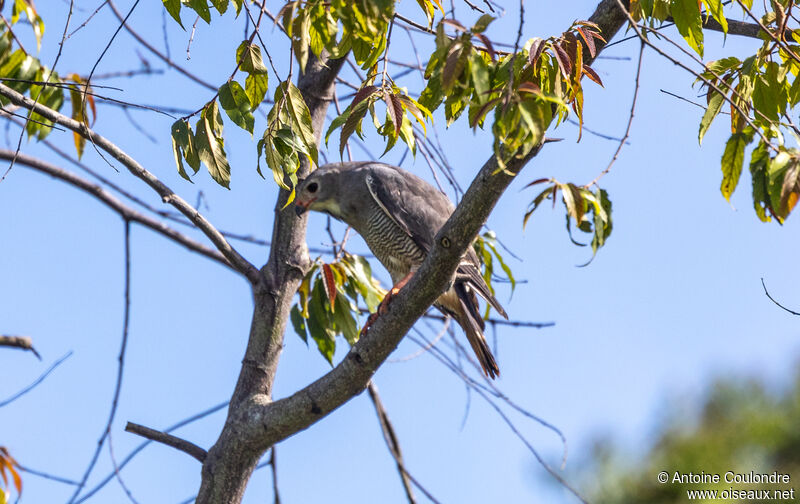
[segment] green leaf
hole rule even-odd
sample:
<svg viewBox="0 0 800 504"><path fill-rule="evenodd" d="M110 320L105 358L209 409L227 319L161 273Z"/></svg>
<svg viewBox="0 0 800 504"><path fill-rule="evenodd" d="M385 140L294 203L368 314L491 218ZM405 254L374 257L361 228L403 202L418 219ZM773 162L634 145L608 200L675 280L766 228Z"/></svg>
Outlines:
<svg viewBox="0 0 800 504"><path fill-rule="evenodd" d="M221 130L221 122L216 117L219 113L215 102L211 102L213 103L205 109L197 123L195 137L198 154L200 159L206 166L211 176L216 182L224 187L229 189L230 179L230 166L227 160L225 152L223 139L218 136L217 129Z"/></svg>
<svg viewBox="0 0 800 504"><path fill-rule="evenodd" d="M220 15L224 14L227 10L229 2L229 0L211 0L211 2L216 9L218 11Z"/></svg>
<svg viewBox="0 0 800 504"><path fill-rule="evenodd" d="M488 65L479 52L473 51L471 57L471 62L470 69L472 82L474 90L474 95L473 95L478 103L485 103L489 98L490 80L489 69Z"/></svg>
<svg viewBox="0 0 800 504"><path fill-rule="evenodd" d="M738 133L733 134L728 140L722 158L721 165L723 176L721 187L721 191L726 200L730 201L730 197L738 184L743 165L744 157L744 149L752 139L753 135L752 130L750 132Z"/></svg>
<svg viewBox="0 0 800 504"><path fill-rule="evenodd" d="M337 296L335 302L334 320L337 329L351 345L355 344L358 340L359 334L358 327L352 311L344 296Z"/></svg>
<svg viewBox="0 0 800 504"><path fill-rule="evenodd" d="M325 301L326 297L323 291L321 281L318 277L314 285L309 303L309 317L307 320L307 325L310 335L317 345L319 351L331 365L336 345L335 338L335 334L332 328L332 321L329 319L330 313L325 307Z"/></svg>
<svg viewBox="0 0 800 504"><path fill-rule="evenodd" d="M245 81L245 92L250 102L251 108L253 111L262 103L268 90L268 73L256 73L248 75Z"/></svg>
<svg viewBox="0 0 800 504"><path fill-rule="evenodd" d="M290 312L290 317L293 327L295 331L306 344L308 344L307 335L307 330L305 320L299 310L298 305L294 305Z"/></svg>
<svg viewBox="0 0 800 504"><path fill-rule="evenodd" d="M699 135L699 143L701 144L704 136L711 124L713 120L719 113L725 101L723 95L710 90L711 96L708 106L704 114L700 124Z"/></svg>
<svg viewBox="0 0 800 504"><path fill-rule="evenodd" d="M722 0L703 0L703 2L706 6L709 13L710 12L714 19L720 24L722 28L724 33L727 34L728 30L728 24L723 11L723 5Z"/></svg>
<svg viewBox="0 0 800 504"><path fill-rule="evenodd" d="M31 86L30 95L32 99L49 108L57 111L60 110L64 102L64 92L61 87L51 86L44 86L35 84ZM30 117L33 121L28 121L26 127L29 137L35 134L38 140L44 139L51 133L53 123L44 117L37 113L30 113ZM58 74L41 66L36 73L35 80L42 82L59 82Z"/></svg>
<svg viewBox="0 0 800 504"><path fill-rule="evenodd" d="M182 120L179 120L172 124L171 133L173 152L178 171L181 177L191 182L191 179L184 169L183 158L181 151L182 147L184 149L188 148L189 139L191 138L191 134L189 131L188 123Z"/></svg>
<svg viewBox="0 0 800 504"><path fill-rule="evenodd" d="M251 102L245 91L237 81L233 80L222 85L219 89L219 103L233 122L242 128L253 134L254 118L251 112Z"/></svg>
<svg viewBox="0 0 800 504"><path fill-rule="evenodd" d="M499 252L496 247L492 242L492 240L486 239L484 241L486 245L490 248L492 252L497 259L501 266L501 267L511 283L512 293L515 289L516 285L516 281L514 277L511 269L504 260L502 256Z"/></svg>
<svg viewBox="0 0 800 504"><path fill-rule="evenodd" d="M248 42L250 41L245 40L238 46L236 53L236 59L240 64L239 68L243 71L249 74L266 74L268 71L263 61L260 48L258 45Z"/></svg>
<svg viewBox="0 0 800 504"><path fill-rule="evenodd" d="M288 106L292 123L292 128L296 135L303 141L307 148L308 153L312 162L317 165L318 159L316 137L314 133L310 112L298 88L290 82L288 84Z"/></svg>
<svg viewBox="0 0 800 504"><path fill-rule="evenodd" d="M613 230L612 213L612 204L606 191L602 189L598 189L594 194L597 207L594 212L594 235L591 244L594 256L599 248L603 246Z"/></svg>
<svg viewBox="0 0 800 504"><path fill-rule="evenodd" d="M766 169L770 161L769 152L767 144L761 141L758 146L754 149L751 155L750 169L752 181L752 196L754 205L754 209L759 219L763 222L767 222L772 219L767 213L770 207L768 196L768 181Z"/></svg>
<svg viewBox="0 0 800 504"><path fill-rule="evenodd" d="M691 47L702 57L703 55L703 36L701 15L697 0L671 0L670 5L672 17L679 32Z"/></svg>
<svg viewBox="0 0 800 504"><path fill-rule="evenodd" d="M484 32L488 26L495 18L495 17L489 14L483 14L476 22L471 29L471 33L475 34Z"/></svg>
<svg viewBox="0 0 800 504"><path fill-rule="evenodd" d="M167 11L170 15L181 27L185 29L180 18L181 0L162 0L163 4Z"/></svg>
<svg viewBox="0 0 800 504"><path fill-rule="evenodd" d="M198 151L195 143L195 139L188 121L180 120L174 123L172 127L172 131L173 149L176 144L183 152L183 158L192 169L195 175L198 171L201 163ZM182 170L182 166L180 164L178 167L180 175L188 180L188 178Z"/></svg>
<svg viewBox="0 0 800 504"><path fill-rule="evenodd" d="M207 0L189 0L188 5L191 8L209 25L211 19L210 12L208 7Z"/></svg>
<svg viewBox="0 0 800 504"><path fill-rule="evenodd" d="M354 283L359 292L362 296L370 312L374 313L384 296L385 292L377 286L372 277L371 268L369 264L364 257L345 253L341 263L346 269L349 274L348 279Z"/></svg>

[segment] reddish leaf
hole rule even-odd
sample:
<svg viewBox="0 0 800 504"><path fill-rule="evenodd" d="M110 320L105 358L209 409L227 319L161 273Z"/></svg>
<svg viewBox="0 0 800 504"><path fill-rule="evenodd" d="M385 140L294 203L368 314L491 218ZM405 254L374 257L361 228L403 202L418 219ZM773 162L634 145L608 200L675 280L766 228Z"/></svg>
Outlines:
<svg viewBox="0 0 800 504"><path fill-rule="evenodd" d="M592 68L587 65L583 65L583 75L586 75L590 79L602 87L603 84L599 76Z"/></svg>
<svg viewBox="0 0 800 504"><path fill-rule="evenodd" d="M465 59L461 57L464 47L462 43L456 40L450 47L442 72L442 89L448 92L462 72L465 64Z"/></svg>
<svg viewBox="0 0 800 504"><path fill-rule="evenodd" d="M542 53L546 45L546 41L539 38L535 38L532 43L529 53L529 60L531 65L534 66L538 60Z"/></svg>
<svg viewBox="0 0 800 504"><path fill-rule="evenodd" d="M373 94L378 91L379 87L372 85L361 88L357 91L352 101L351 106L351 110L355 108L360 102L369 97Z"/></svg>
<svg viewBox="0 0 800 504"><path fill-rule="evenodd" d="M549 178L541 178L533 181L524 186L523 189L529 187L542 183L546 182L550 180Z"/></svg>
<svg viewBox="0 0 800 504"><path fill-rule="evenodd" d="M526 92L538 95L542 95L540 87L535 83L530 81L526 81L521 83L518 87L518 91L522 92Z"/></svg>
<svg viewBox="0 0 800 504"><path fill-rule="evenodd" d="M388 92L384 92L384 100L387 106L387 109L395 130L395 135L399 134L404 114L402 104L399 98L395 95Z"/></svg>
<svg viewBox="0 0 800 504"><path fill-rule="evenodd" d="M600 41L604 43L607 43L606 39L602 36L600 32L598 26L597 31L592 31L588 33L595 39Z"/></svg>
<svg viewBox="0 0 800 504"><path fill-rule="evenodd" d="M570 62L571 68L575 66L578 58L578 49L579 43L577 37L572 33L568 32L564 33L562 46L567 53Z"/></svg>
<svg viewBox="0 0 800 504"><path fill-rule="evenodd" d="M493 107L499 102L501 98L497 97L488 101L480 108L470 124L471 127L474 128L479 124L482 119L488 112Z"/></svg>
<svg viewBox="0 0 800 504"><path fill-rule="evenodd" d="M490 40L490 39L483 34L482 33L474 34L485 46L489 54L492 61L496 61L496 53Z"/></svg>
<svg viewBox="0 0 800 504"><path fill-rule="evenodd" d="M594 42L594 38L591 34L587 35L582 27L578 26L576 29L585 43L589 51L592 58L594 58L596 54L596 48Z"/></svg>
<svg viewBox="0 0 800 504"><path fill-rule="evenodd" d="M593 22L585 20L579 20L581 21L576 21L575 24L592 28L596 31L600 32L600 28L599 25Z"/></svg>
<svg viewBox="0 0 800 504"><path fill-rule="evenodd" d="M334 312L335 301L336 297L337 291L333 270L329 264L322 264L322 278L326 293L330 302L331 312Z"/></svg>
<svg viewBox="0 0 800 504"><path fill-rule="evenodd" d="M553 44L554 52L557 61L560 69L564 78L568 79L571 73L571 63L568 55L564 48L560 44L556 43L557 44Z"/></svg>

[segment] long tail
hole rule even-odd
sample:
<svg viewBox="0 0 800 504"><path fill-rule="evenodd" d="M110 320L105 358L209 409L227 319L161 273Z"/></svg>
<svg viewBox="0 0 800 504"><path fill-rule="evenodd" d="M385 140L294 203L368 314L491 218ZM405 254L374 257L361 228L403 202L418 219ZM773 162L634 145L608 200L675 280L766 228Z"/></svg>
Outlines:
<svg viewBox="0 0 800 504"><path fill-rule="evenodd" d="M468 340L484 372L488 376L494 380L500 373L499 368L490 350L482 331L483 321L478 312L477 300L474 293L468 292L466 287L462 282L457 282L453 285L459 301L459 309L455 314L456 321L461 325L465 332Z"/></svg>

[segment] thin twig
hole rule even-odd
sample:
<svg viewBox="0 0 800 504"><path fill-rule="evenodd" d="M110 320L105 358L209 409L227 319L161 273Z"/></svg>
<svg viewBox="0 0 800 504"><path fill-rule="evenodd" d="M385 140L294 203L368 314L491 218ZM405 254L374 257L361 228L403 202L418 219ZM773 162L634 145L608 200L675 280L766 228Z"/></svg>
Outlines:
<svg viewBox="0 0 800 504"><path fill-rule="evenodd" d="M630 111L628 120L625 132L611 160L605 169L599 174L590 183L585 185L586 188L596 185L599 180L608 173L618 158L623 147L626 143L630 135L631 128L634 117L640 85L640 80L645 43L642 40L640 47L637 69L635 79L635 86Z"/></svg>
<svg viewBox="0 0 800 504"><path fill-rule="evenodd" d="M406 470L399 441L393 426L383 405L379 395L377 387L374 383L374 381L370 381L367 388L371 400L376 411L383 436L390 453L394 459L409 503L416 504L416 500L411 485L411 481Z"/></svg>
<svg viewBox="0 0 800 504"><path fill-rule="evenodd" d="M228 267L233 268L221 253L194 240L161 222L129 207L107 192L103 188L68 171L62 169L45 161L20 153L18 157L18 163L63 181L93 196L125 219L138 223L158 233L191 250L218 262ZM13 154L11 150L0 149L0 159L9 159ZM118 191L122 189L112 185L111 187ZM143 202L135 201L140 204L147 205Z"/></svg>
<svg viewBox="0 0 800 504"><path fill-rule="evenodd" d="M132 493L122 478L119 472L119 467L117 463L113 447L113 439L111 433L109 433L108 438L108 446L109 454L112 464L114 471L115 477L123 490L126 494L130 501L134 504L138 504L137 500L133 497Z"/></svg>
<svg viewBox="0 0 800 504"><path fill-rule="evenodd" d="M792 310L784 306L777 301L771 296L766 287L763 277L762 276L761 281L765 293L768 298L775 304L779 307L793 315L800 316L800 313Z"/></svg>
<svg viewBox="0 0 800 504"><path fill-rule="evenodd" d="M107 422L99 440L94 454L82 477L81 482L69 500L70 504L74 503L87 481L97 461L104 442L110 434L117 409L122 386L122 382L128 338L130 313L130 221L124 219L124 307L122 331L120 350L117 360L118 362L116 383Z"/></svg>
<svg viewBox="0 0 800 504"><path fill-rule="evenodd" d="M128 422L124 431L133 433L148 439L174 448L188 454L202 463L205 459L207 455L207 451L193 443L167 433L155 430L132 422Z"/></svg>
<svg viewBox="0 0 800 504"><path fill-rule="evenodd" d="M252 285L261 285L263 278L261 272L230 245L221 233L203 216L150 172L112 142L88 128L82 123L65 116L47 107L36 104L31 100L0 83L0 95L7 97L16 105L32 109L47 119L59 124L88 138L92 138L94 143L112 155L119 161L134 175L142 180L156 192L165 203L169 203L183 214L203 232L234 267L248 279Z"/></svg>
<svg viewBox="0 0 800 504"><path fill-rule="evenodd" d="M206 417L228 406L228 401L224 401L201 412L184 419L164 430L163 433L170 433L184 426ZM111 472L89 491L84 494L81 498L77 500L75 504L80 504L88 500L99 491L115 477L115 473ZM137 455L146 447L154 441L148 440L140 444L123 459L118 467L120 471Z"/></svg>
<svg viewBox="0 0 800 504"><path fill-rule="evenodd" d="M74 0L70 0L69 9L63 32L57 53L46 79L41 90L36 96L35 100L33 101L34 105L38 104L40 99L46 90L49 81L53 75L62 53L64 43L67 36L67 31L72 17L74 5ZM18 138L17 146L15 151L15 155L12 159L8 168L0 179L0 184L9 175L14 166L21 148L21 144L28 124L32 115L30 111L25 120L25 124ZM8 26L9 31L14 34L4 17L3 20Z"/></svg>
<svg viewBox="0 0 800 504"><path fill-rule="evenodd" d="M22 471L42 478L72 486L76 486L80 484L79 482L74 480L58 476L48 473L17 464L16 467Z"/></svg>
<svg viewBox="0 0 800 504"><path fill-rule="evenodd" d="M276 450L274 444L270 451L271 453L269 461L269 464L271 468L272 480L273 486L274 504L280 504L281 501L279 493L277 475L276 454Z"/></svg>
<svg viewBox="0 0 800 504"><path fill-rule="evenodd" d="M33 382L29 385L9 398L0 402L0 408L7 405L26 394L38 385L55 369L68 358L72 355L72 351L69 352L56 361L43 373Z"/></svg>
<svg viewBox="0 0 800 504"><path fill-rule="evenodd" d="M192 28L186 51L186 57L187 61L191 59L190 48L193 41L196 30L196 27L200 19L200 16L198 15L195 20L192 26Z"/></svg>
<svg viewBox="0 0 800 504"><path fill-rule="evenodd" d="M144 47L171 67L198 84L211 90L216 91L217 87L201 79L183 68L174 62L166 55L162 53L148 42L129 26L125 23L123 23L124 28ZM117 9L113 1L109 0L108 4L114 14L121 22L123 18L121 14Z"/></svg>

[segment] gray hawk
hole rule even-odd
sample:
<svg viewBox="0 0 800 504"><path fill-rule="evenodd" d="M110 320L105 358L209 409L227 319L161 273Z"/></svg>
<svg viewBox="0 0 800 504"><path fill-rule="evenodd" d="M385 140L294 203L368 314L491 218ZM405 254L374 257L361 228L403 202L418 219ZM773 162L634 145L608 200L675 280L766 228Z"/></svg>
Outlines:
<svg viewBox="0 0 800 504"><path fill-rule="evenodd" d="M401 168L377 162L343 162L321 166L298 184L294 208L299 216L310 210L326 213L352 227L361 235L372 252L389 272L395 285L383 301L382 306L409 280L422 263L432 246L435 236L454 210L454 206L444 194L420 178ZM433 304L440 310L455 319L465 332L468 340L485 374L493 379L500 373L483 333L485 325L480 313L476 294L480 296L504 317L508 318L504 309L493 295L482 277L478 257L471 247L465 254L449 287Z"/></svg>

